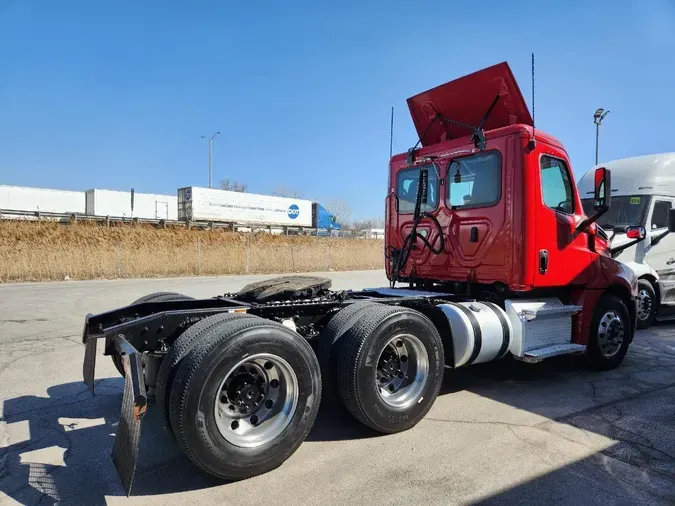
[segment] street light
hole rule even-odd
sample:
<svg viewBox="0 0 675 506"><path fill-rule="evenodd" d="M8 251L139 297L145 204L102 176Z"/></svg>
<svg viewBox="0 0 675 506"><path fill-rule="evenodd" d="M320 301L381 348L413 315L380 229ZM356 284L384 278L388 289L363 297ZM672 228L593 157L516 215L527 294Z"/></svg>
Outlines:
<svg viewBox="0 0 675 506"><path fill-rule="evenodd" d="M598 155L599 133L599 128L603 120L610 111L609 110L605 111L601 108L596 110L596 111L593 117L594 118L594 122L596 126L596 136L595 159L595 164L598 165Z"/></svg>
<svg viewBox="0 0 675 506"><path fill-rule="evenodd" d="M218 135L222 132L218 131L209 138L205 136L201 136L202 139L207 139L209 143L209 188L212 188L212 142L216 135Z"/></svg>

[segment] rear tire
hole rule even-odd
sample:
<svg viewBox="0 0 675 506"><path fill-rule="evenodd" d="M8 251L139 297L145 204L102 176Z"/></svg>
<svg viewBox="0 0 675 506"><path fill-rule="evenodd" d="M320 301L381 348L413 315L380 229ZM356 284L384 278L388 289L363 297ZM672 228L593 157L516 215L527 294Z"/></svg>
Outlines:
<svg viewBox="0 0 675 506"><path fill-rule="evenodd" d="M335 376L337 367L336 350L339 340L343 337L345 332L370 308L383 306L380 304L368 301L359 301L351 304L340 310L331 319L324 329L319 337L317 355L321 367L324 392L329 390L337 395L337 391L335 381Z"/></svg>
<svg viewBox="0 0 675 506"><path fill-rule="evenodd" d="M601 297L596 307L591 324L591 328L586 353L590 366L594 369L601 371L611 370L619 366L624 359L631 341L633 331L629 313L624 303L617 296L608 294Z"/></svg>
<svg viewBox="0 0 675 506"><path fill-rule="evenodd" d="M183 359L192 348L198 338L211 329L229 320L245 318L256 318L251 315L240 313L220 313L203 319L193 325L180 335L171 347L162 361L158 372L156 384L156 397L159 410L164 414L166 425L171 435L175 437L175 433L171 425L169 409L170 397L171 390L174 378L180 364Z"/></svg>
<svg viewBox="0 0 675 506"><path fill-rule="evenodd" d="M657 302L656 293L654 287L651 282L645 279L640 279L638 282L638 298L637 321L637 329L646 329L652 324L656 314Z"/></svg>
<svg viewBox="0 0 675 506"><path fill-rule="evenodd" d="M433 405L442 384L444 369L444 354L442 340L436 328L428 318L419 312L408 308L381 306L364 311L358 321L346 330L337 347L337 379L340 398L347 409L357 420L379 432L394 433L410 429L422 419Z"/></svg>
<svg viewBox="0 0 675 506"><path fill-rule="evenodd" d="M144 296L136 300L129 305L139 304L145 302L158 302L176 300L182 300L191 299L193 298L179 293L171 292L156 292ZM122 377L125 377L125 373L121 357L116 352L112 352L111 358L116 368Z"/></svg>
<svg viewBox="0 0 675 506"><path fill-rule="evenodd" d="M170 416L179 446L192 462L207 473L226 479L235 480L251 477L273 470L291 456L305 439L315 421L321 398L321 377L317 359L308 343L291 330L279 324L257 317L228 319L202 331L178 368L170 393Z"/></svg>

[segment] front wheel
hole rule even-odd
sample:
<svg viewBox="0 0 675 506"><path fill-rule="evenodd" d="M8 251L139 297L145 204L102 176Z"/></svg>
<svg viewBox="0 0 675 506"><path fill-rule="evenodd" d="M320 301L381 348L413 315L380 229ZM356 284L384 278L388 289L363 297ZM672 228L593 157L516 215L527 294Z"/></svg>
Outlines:
<svg viewBox="0 0 675 506"><path fill-rule="evenodd" d="M651 325L655 317L657 304L656 301L656 294L652 283L645 279L640 279L638 285L637 326L638 329L646 329Z"/></svg>
<svg viewBox="0 0 675 506"><path fill-rule="evenodd" d="M597 304L591 324L591 329L586 354L592 368L599 370L609 370L618 367L624 359L631 341L633 332L628 311L624 303L617 297L613 295L603 295Z"/></svg>

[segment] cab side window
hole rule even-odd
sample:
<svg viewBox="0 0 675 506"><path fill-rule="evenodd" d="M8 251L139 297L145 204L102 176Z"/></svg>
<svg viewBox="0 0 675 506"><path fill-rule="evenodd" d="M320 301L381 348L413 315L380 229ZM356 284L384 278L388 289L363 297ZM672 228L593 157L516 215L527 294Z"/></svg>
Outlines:
<svg viewBox="0 0 675 506"><path fill-rule="evenodd" d="M574 213L574 199L569 171L564 161L548 156L542 156L541 161L541 184L543 201L545 205L555 211L570 214Z"/></svg>
<svg viewBox="0 0 675 506"><path fill-rule="evenodd" d="M664 228L668 227L669 215L670 210L672 206L671 201L656 200L654 204L654 208L652 213L651 224L651 228L654 229Z"/></svg>
<svg viewBox="0 0 675 506"><path fill-rule="evenodd" d="M399 214L413 214L415 206L419 181L420 167L415 167L400 171L397 176L397 185L396 194L398 198L398 210ZM438 180L435 166L425 166L424 168L428 169L428 182L427 205L422 204L420 208L422 212L435 210L438 204Z"/></svg>
<svg viewBox="0 0 675 506"><path fill-rule="evenodd" d="M495 206L501 198L502 157L500 151L490 151L452 160L448 165L446 183L447 190L446 201L451 209L463 209Z"/></svg>

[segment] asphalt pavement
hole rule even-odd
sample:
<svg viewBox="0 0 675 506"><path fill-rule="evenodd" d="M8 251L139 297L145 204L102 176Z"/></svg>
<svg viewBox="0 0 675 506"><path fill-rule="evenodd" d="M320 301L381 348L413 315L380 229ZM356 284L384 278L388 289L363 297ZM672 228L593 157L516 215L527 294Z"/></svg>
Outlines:
<svg viewBox="0 0 675 506"><path fill-rule="evenodd" d="M578 358L563 357L532 365L507 361L446 372L442 392L428 416L412 430L383 437L360 425L331 401L322 408L314 428L299 450L277 470L252 479L227 484L204 475L181 454L171 436L163 429L160 414L152 406L144 420L139 462L131 498L126 498L109 455L118 421L123 382L99 346L96 394L93 398L82 381L82 329L85 313L105 311L155 291L177 291L201 298L235 290L264 276L221 277L0 285L0 504L238 504L255 505L372 504L675 504L675 326L659 324L638 333L621 368L604 373L590 372ZM328 273L335 289L362 288L387 284L382 271Z"/></svg>

